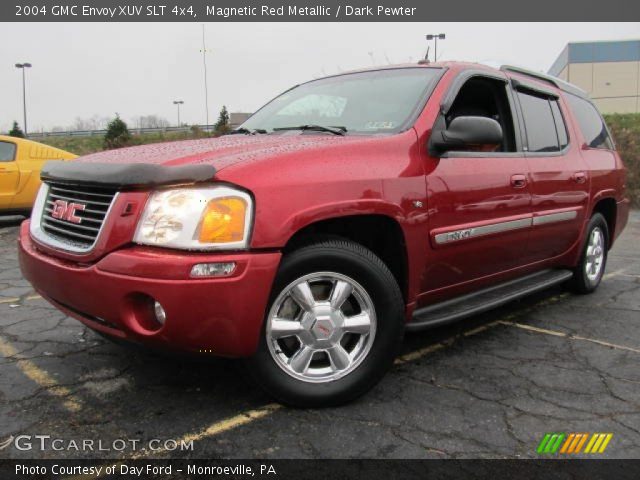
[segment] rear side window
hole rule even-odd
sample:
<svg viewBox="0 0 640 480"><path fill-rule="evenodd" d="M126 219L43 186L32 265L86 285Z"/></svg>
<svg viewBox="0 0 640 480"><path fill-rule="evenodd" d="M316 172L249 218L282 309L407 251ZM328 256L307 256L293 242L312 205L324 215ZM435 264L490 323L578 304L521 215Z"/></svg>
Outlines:
<svg viewBox="0 0 640 480"><path fill-rule="evenodd" d="M523 92L518 92L518 95L523 114L529 152L552 152L561 150L556 123L552 108L552 104L557 102L546 97L534 95Z"/></svg>
<svg viewBox="0 0 640 480"><path fill-rule="evenodd" d="M566 97L571 108L576 118L587 145L592 148L603 149L613 149L613 143L610 137L604 122L598 111L592 103L582 98L568 93Z"/></svg>
<svg viewBox="0 0 640 480"><path fill-rule="evenodd" d="M14 161L15 157L16 149L16 144L8 142L0 141L0 162L9 162Z"/></svg>

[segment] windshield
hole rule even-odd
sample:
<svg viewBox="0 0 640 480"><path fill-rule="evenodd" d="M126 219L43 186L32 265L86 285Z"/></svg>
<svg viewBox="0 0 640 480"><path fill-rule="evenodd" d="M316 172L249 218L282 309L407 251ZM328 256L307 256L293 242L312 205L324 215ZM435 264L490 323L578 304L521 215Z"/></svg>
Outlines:
<svg viewBox="0 0 640 480"><path fill-rule="evenodd" d="M262 131L271 132L280 128L307 126L338 127L349 133L392 133L400 131L408 127L407 123L413 120L413 113L423 105L440 75L441 69L423 68L409 68L389 69L341 75L312 81L293 88L273 100L257 112L240 127L249 131Z"/></svg>

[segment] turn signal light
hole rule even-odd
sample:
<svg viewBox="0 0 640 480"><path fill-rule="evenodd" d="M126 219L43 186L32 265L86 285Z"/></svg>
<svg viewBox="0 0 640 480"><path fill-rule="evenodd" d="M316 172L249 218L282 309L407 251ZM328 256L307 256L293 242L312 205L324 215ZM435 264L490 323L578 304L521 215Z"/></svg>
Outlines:
<svg viewBox="0 0 640 480"><path fill-rule="evenodd" d="M199 239L199 243L226 243L243 241L244 235L247 204L244 199L237 197L224 197L210 200L202 217Z"/></svg>

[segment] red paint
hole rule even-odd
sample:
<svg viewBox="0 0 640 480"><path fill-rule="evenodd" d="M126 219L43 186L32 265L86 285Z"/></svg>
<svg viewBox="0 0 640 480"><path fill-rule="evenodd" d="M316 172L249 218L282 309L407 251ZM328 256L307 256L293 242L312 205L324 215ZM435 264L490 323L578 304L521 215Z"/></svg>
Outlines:
<svg viewBox="0 0 640 480"><path fill-rule="evenodd" d="M239 253L196 253L132 246L132 237L149 192L120 193L93 252L78 256L33 243L26 223L21 227L20 260L24 275L43 295L92 328L154 346L191 351L210 349L221 355L244 356L254 353L271 289L284 245L297 231L320 220L355 215L384 215L396 221L402 230L408 263L407 319L415 308L544 267L576 265L585 227L597 201L611 197L617 204L614 239L627 222L629 204L624 192L624 168L616 152L581 148L584 141L561 91L557 91L571 140L569 149L564 155L531 158L521 155L481 158L436 158L429 155L426 146L441 103L453 80L464 68L489 69L478 65L451 63L412 129L390 136L333 136L324 134L235 136L143 146L99 153L78 159L82 162L143 162L165 164L211 163L218 169L215 180L243 186L255 197L255 212L250 251ZM573 210L578 213L572 220L460 240L451 244L437 245L433 239L438 233L519 219L526 219ZM167 324L158 331L152 331L136 320L141 311L139 293L159 299L168 314ZM231 277L205 280L188 278L192 264L213 261L235 261L238 265ZM86 317L98 317L119 328L113 330Z"/></svg>
<svg viewBox="0 0 640 480"><path fill-rule="evenodd" d="M19 243L20 265L24 275L44 298L93 329L115 336L154 347L193 352L207 348L222 356L248 356L255 350L267 300L280 258L280 253L205 255L181 254L177 251L155 254L144 249L133 248L112 253L94 264L83 266L58 259L38 251L30 238L27 221L22 224ZM214 279L190 279L188 275L191 266L196 263L221 260L237 262L240 267L229 277ZM156 331L149 330L145 310L137 300L142 293L159 301L166 311L167 319L165 326ZM96 317L116 327L108 327L91 319Z"/></svg>

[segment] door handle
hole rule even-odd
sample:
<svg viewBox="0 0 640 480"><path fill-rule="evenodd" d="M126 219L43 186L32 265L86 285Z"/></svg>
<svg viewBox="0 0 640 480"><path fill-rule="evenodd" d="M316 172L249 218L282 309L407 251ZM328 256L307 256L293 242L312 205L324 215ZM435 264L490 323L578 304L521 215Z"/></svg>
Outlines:
<svg viewBox="0 0 640 480"><path fill-rule="evenodd" d="M526 175L522 174L515 174L511 176L511 186L514 188L523 188L527 185L527 180Z"/></svg>
<svg viewBox="0 0 640 480"><path fill-rule="evenodd" d="M582 184L586 182L587 178L587 176L585 172L577 172L572 175L572 180L578 184Z"/></svg>

